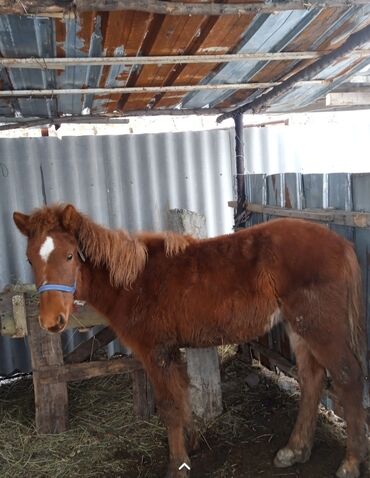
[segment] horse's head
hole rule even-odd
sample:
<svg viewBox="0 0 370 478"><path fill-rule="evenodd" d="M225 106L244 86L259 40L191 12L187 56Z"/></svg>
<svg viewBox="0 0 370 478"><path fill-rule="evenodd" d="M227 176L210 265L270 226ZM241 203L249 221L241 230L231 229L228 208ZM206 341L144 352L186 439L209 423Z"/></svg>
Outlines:
<svg viewBox="0 0 370 478"><path fill-rule="evenodd" d="M13 215L14 221L20 231L28 238L27 257L33 269L36 284L40 297L40 311L39 320L41 327L51 332L61 332L66 328L69 316L72 310L79 269L78 244L71 226L78 217L78 213L72 205L61 207L40 209L29 216L15 211ZM78 228L78 223L73 225Z"/></svg>

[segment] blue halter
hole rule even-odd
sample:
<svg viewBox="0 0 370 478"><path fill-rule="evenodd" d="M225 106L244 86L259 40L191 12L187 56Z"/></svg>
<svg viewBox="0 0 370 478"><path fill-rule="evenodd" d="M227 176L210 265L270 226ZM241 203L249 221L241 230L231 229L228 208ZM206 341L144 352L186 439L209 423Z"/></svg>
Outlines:
<svg viewBox="0 0 370 478"><path fill-rule="evenodd" d="M73 286L69 286L60 284L45 284L41 286L37 289L39 294L40 293L41 293L49 291L58 291L68 293L75 294L76 288L76 280Z"/></svg>

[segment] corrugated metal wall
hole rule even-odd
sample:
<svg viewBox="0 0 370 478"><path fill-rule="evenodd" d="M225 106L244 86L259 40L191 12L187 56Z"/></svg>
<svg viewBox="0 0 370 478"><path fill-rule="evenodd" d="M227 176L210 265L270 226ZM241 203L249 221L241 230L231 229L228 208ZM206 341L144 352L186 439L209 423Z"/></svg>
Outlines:
<svg viewBox="0 0 370 478"><path fill-rule="evenodd" d="M297 209L314 208L330 208L351 211L365 211L370 212L370 174L349 174L345 173L321 174L299 174L289 173L266 176L261 174L245 176L246 191L249 202L266 205ZM368 342L368 367L370 371L370 228L354 228L330 224L330 228L354 243L358 259L362 270L364 293L366 305L367 336ZM271 348L277 351L288 360L292 359L289 343L282 326L274 327L270 334L260 340ZM272 219L274 218L265 214L253 214L248 222L248 226ZM367 382L366 405L370 408L369 385ZM327 399L326 405L333 407L332 403Z"/></svg>
<svg viewBox="0 0 370 478"><path fill-rule="evenodd" d="M232 172L233 156L231 136L233 131L225 130L212 131L118 136L66 137L62 140L46 137L36 138L0 139L0 290L8 283L32 281L31 270L25 258L25 241L12 222L12 212L16 210L28 212L37 207L58 201L71 202L98 222L113 227L121 227L131 230L162 230L167 228L167 210L173 208L185 208L204 214L207 220L207 229L210 236L232 231L233 221L232 210L226 205L233 197ZM25 340L0 338L0 374L7 374L16 369L25 371L30 369ZM69 350L80 340L77 333L67 332L65 345Z"/></svg>

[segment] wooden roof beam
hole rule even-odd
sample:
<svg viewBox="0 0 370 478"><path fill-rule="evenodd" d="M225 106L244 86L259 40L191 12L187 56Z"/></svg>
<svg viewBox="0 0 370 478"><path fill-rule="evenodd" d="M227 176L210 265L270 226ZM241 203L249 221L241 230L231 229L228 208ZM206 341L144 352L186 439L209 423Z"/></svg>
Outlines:
<svg viewBox="0 0 370 478"><path fill-rule="evenodd" d="M368 91L364 92L355 91L351 92L336 92L330 93L326 95L326 107L370 107L370 92Z"/></svg>
<svg viewBox="0 0 370 478"><path fill-rule="evenodd" d="M47 117L43 118L37 117L28 117L14 118L6 117L0 118L0 132L17 129L48 126L66 124L112 124L116 125L121 124L127 124L130 117L165 116L187 116L192 115L215 116L227 111L226 109L219 109L206 108L202 109L163 109L141 110L134 110L120 113L119 115L109 116L79 115L56 117Z"/></svg>
<svg viewBox="0 0 370 478"><path fill-rule="evenodd" d="M179 85L152 86L114 87L110 88L106 87L70 88L58 89L35 89L13 90L0 90L0 97L36 97L68 95L80 95L89 94L98 95L121 94L134 94L184 92L211 90L245 90L268 89L281 84L281 82L257 82L255 83L231 83L215 84ZM298 82L294 86L301 86L307 84L316 85L320 84L325 85L331 84L331 80L326 80L316 79L314 80Z"/></svg>
<svg viewBox="0 0 370 478"><path fill-rule="evenodd" d="M314 8L329 8L333 7L346 8L368 4L370 0L269 0L261 2L229 4L223 3L189 3L152 0L24 0L20 1L8 0L0 0L0 14L13 14L26 15L30 14L52 16L69 11L85 12L90 11L137 11L170 15L242 15L254 13L272 13L290 10L306 10Z"/></svg>
<svg viewBox="0 0 370 478"><path fill-rule="evenodd" d="M285 61L296 60L317 59L328 53L324 51L304 51L300 52L262 52L246 53L224 54L213 54L154 56L100 57L76 57L54 58L8 58L0 57L0 65L7 68L22 68L48 70L51 69L61 70L68 66L102 66L125 65L141 65L188 64L217 63L224 63L246 61ZM370 50L363 49L359 49L351 53L359 59L370 57Z"/></svg>

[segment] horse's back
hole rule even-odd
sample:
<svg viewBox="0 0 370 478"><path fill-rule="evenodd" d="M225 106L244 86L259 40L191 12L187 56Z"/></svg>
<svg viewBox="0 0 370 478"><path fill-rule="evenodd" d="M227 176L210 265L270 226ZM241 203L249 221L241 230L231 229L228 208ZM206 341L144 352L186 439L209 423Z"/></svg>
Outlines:
<svg viewBox="0 0 370 478"><path fill-rule="evenodd" d="M245 235L243 230L240 236L242 244L248 243L248 247L240 246L247 254L253 252L254 256L258 259L261 269L267 269L274 273L286 278L298 285L306 282L317 283L340 279L345 273L345 265L349 258L355 260L353 249L348 241L324 226L308 221L288 218L275 220L252 227Z"/></svg>

